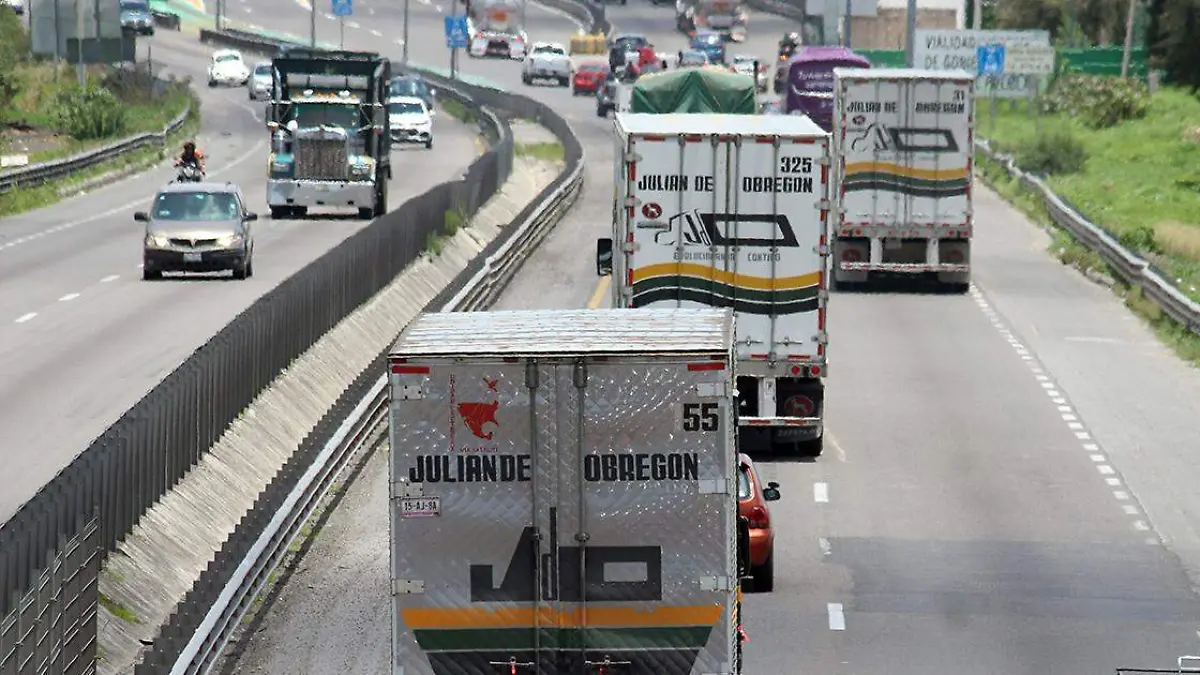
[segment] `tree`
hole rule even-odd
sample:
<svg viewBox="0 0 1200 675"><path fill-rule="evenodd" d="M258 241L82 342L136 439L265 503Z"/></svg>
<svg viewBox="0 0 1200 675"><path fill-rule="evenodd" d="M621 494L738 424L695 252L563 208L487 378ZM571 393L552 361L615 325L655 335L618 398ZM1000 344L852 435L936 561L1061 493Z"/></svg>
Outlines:
<svg viewBox="0 0 1200 675"><path fill-rule="evenodd" d="M1156 63L1165 70L1170 81L1179 85L1189 86L1194 94L1200 87L1200 0L1166 0L1157 31L1162 36L1156 46L1161 56Z"/></svg>
<svg viewBox="0 0 1200 675"><path fill-rule="evenodd" d="M9 8L0 8L0 101L10 101L18 91L20 82L17 67L29 57L29 43L23 25L14 11L3 11Z"/></svg>

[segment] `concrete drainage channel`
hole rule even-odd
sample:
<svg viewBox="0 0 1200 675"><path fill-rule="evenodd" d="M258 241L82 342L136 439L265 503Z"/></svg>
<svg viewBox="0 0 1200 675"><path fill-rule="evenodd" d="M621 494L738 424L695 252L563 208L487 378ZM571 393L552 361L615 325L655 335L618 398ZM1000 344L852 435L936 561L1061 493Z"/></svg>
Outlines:
<svg viewBox="0 0 1200 675"><path fill-rule="evenodd" d="M302 526L363 443L377 432L382 419L384 355L405 322L421 311L464 311L487 308L575 200L583 184L583 149L566 121L539 102L496 89L450 81L430 73L438 87L477 111L494 147L462 179L433 188L307 267L241 315L154 390L0 528L0 671L19 675L50 670L63 673L202 673L209 669ZM548 129L563 145L566 169L509 222L441 231L443 215L461 207L469 216L502 184L514 160L512 130L502 117L532 121ZM273 53L280 43L207 31L206 41L239 47L248 52ZM441 241L437 255L412 253L425 247L427 229ZM53 643L30 637L65 630ZM325 324L311 339L300 334Z"/></svg>

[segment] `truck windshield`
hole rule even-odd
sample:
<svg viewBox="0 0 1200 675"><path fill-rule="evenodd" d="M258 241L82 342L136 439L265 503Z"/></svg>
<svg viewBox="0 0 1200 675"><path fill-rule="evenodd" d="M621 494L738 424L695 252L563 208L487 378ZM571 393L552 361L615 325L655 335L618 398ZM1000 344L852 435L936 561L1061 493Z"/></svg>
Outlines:
<svg viewBox="0 0 1200 675"><path fill-rule="evenodd" d="M301 103L293 106L293 114L300 127L332 126L343 128L352 128L359 125L359 115L358 106L351 104L329 103Z"/></svg>
<svg viewBox="0 0 1200 675"><path fill-rule="evenodd" d="M122 0L120 3L120 9L124 11L147 12L149 11L149 7L147 3L139 0Z"/></svg>

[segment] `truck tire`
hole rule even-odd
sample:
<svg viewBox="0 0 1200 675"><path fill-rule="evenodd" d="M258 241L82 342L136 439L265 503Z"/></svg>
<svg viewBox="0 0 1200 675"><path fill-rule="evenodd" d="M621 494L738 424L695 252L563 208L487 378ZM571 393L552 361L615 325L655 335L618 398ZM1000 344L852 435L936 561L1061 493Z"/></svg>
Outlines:
<svg viewBox="0 0 1200 675"><path fill-rule="evenodd" d="M365 220L372 220L374 217L374 208L370 207L360 207L358 210L358 215L360 219Z"/></svg>
<svg viewBox="0 0 1200 675"><path fill-rule="evenodd" d="M292 209L287 206L270 205L270 210L271 218L274 220L282 220L288 218L291 214Z"/></svg>
<svg viewBox="0 0 1200 675"><path fill-rule="evenodd" d="M943 293L960 295L965 294L969 291L969 282L959 282L955 283L940 283L939 285Z"/></svg>
<svg viewBox="0 0 1200 675"><path fill-rule="evenodd" d="M755 593L766 593L773 592L774 584L773 555L773 550L763 565L752 568L753 588Z"/></svg>
<svg viewBox="0 0 1200 675"><path fill-rule="evenodd" d="M823 435L814 439L797 443L796 446L797 454L804 457L815 458L820 457L823 451Z"/></svg>
<svg viewBox="0 0 1200 675"><path fill-rule="evenodd" d="M385 184L379 184L376 191L374 210L374 217L379 218L387 213L387 189Z"/></svg>

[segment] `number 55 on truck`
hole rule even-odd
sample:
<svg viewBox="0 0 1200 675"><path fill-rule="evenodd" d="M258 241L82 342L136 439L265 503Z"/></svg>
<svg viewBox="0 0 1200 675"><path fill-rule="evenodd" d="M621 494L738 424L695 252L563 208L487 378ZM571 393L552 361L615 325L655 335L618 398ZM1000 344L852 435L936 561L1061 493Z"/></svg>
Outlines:
<svg viewBox="0 0 1200 675"><path fill-rule="evenodd" d="M736 386L741 447L818 456L822 450L824 386L827 364L825 269L831 136L806 117L694 113L680 114L620 113L616 119L614 231L597 243L597 273L612 274L613 304L619 308L728 306L736 311L738 376Z"/></svg>

